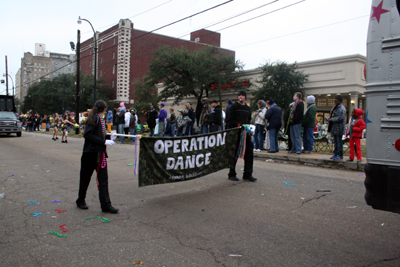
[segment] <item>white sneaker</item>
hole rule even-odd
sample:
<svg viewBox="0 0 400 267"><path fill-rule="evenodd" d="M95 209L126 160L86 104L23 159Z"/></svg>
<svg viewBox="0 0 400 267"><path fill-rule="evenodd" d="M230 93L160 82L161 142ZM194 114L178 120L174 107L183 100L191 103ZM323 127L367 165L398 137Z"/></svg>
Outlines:
<svg viewBox="0 0 400 267"><path fill-rule="evenodd" d="M261 152L261 150L259 149L255 149L255 152Z"/></svg>

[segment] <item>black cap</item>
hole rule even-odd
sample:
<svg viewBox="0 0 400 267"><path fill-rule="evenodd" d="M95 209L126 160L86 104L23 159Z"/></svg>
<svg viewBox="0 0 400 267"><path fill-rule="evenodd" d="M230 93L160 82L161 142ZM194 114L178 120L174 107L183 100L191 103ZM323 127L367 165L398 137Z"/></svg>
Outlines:
<svg viewBox="0 0 400 267"><path fill-rule="evenodd" d="M213 100L212 103L218 103L218 101L217 100Z"/></svg>
<svg viewBox="0 0 400 267"><path fill-rule="evenodd" d="M245 90L241 90L238 92L238 96L241 95L246 97L247 99L247 94Z"/></svg>
<svg viewBox="0 0 400 267"><path fill-rule="evenodd" d="M275 102L271 97L268 102L270 106L271 105L275 103Z"/></svg>

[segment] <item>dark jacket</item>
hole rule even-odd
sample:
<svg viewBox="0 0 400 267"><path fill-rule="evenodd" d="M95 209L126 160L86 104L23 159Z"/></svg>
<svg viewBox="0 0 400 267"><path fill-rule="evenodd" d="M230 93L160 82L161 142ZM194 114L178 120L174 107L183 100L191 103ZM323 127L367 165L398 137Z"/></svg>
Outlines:
<svg viewBox="0 0 400 267"><path fill-rule="evenodd" d="M125 109L122 109L119 114L120 115L116 115L117 119L117 123L118 125L121 124L125 124Z"/></svg>
<svg viewBox="0 0 400 267"><path fill-rule="evenodd" d="M269 121L268 122L267 129L277 129L279 130L282 126L282 112L280 108L275 104L274 103L268 110L265 116L265 119Z"/></svg>
<svg viewBox="0 0 400 267"><path fill-rule="evenodd" d="M302 126L305 128L315 128L316 120L316 115L317 109L315 105L316 104L310 104L306 112L303 117L303 121Z"/></svg>
<svg viewBox="0 0 400 267"><path fill-rule="evenodd" d="M225 120L226 124L228 122L229 114L230 107L232 106L233 102L230 98L228 101L228 104L225 111L226 117L225 116Z"/></svg>
<svg viewBox="0 0 400 267"><path fill-rule="evenodd" d="M156 124L156 121L158 113L155 109L149 112L148 123L147 121L149 128L155 128Z"/></svg>
<svg viewBox="0 0 400 267"><path fill-rule="evenodd" d="M103 128L99 118L96 114L96 123L94 126L87 123L85 129L84 135L85 141L83 149L83 153L94 152L106 152L105 137L103 132ZM104 127L106 127L105 124Z"/></svg>
<svg viewBox="0 0 400 267"><path fill-rule="evenodd" d="M196 114L193 108L190 108L189 111L188 115L191 120L192 120L192 123L193 125L196 119Z"/></svg>
<svg viewBox="0 0 400 267"><path fill-rule="evenodd" d="M303 120L304 108L304 104L303 102L299 102L296 106L294 111L294 115L292 119L291 117L290 124L291 125L301 124Z"/></svg>
<svg viewBox="0 0 400 267"><path fill-rule="evenodd" d="M213 108L208 118L208 124L211 125L213 124L221 126L222 124L222 110L220 106L218 105L214 108Z"/></svg>
<svg viewBox="0 0 400 267"><path fill-rule="evenodd" d="M229 128L233 128L238 127L239 123L241 125L246 124L250 124L251 120L251 111L250 107L246 104L243 105L238 102L236 102L230 107L229 112L229 117L228 122Z"/></svg>

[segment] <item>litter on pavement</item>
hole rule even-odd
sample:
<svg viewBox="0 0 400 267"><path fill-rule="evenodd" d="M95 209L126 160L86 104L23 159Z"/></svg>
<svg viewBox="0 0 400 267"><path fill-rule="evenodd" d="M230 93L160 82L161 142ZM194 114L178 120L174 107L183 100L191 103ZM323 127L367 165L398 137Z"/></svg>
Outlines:
<svg viewBox="0 0 400 267"><path fill-rule="evenodd" d="M295 185L293 184L288 183L290 182L286 182L284 181L283 183L288 186L295 187Z"/></svg>

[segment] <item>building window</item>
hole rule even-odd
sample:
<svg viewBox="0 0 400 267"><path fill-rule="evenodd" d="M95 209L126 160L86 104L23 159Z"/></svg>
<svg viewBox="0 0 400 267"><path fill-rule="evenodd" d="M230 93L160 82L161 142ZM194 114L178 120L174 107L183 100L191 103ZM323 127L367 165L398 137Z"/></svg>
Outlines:
<svg viewBox="0 0 400 267"><path fill-rule="evenodd" d="M112 81L112 88L114 88L114 81Z"/></svg>
<svg viewBox="0 0 400 267"><path fill-rule="evenodd" d="M100 70L100 77L102 77L102 70Z"/></svg>
<svg viewBox="0 0 400 267"><path fill-rule="evenodd" d="M116 38L114 36L113 41L114 46L116 42Z"/></svg>
<svg viewBox="0 0 400 267"><path fill-rule="evenodd" d="M325 107L326 105L326 99L324 98L317 98L317 106L321 107Z"/></svg>
<svg viewBox="0 0 400 267"><path fill-rule="evenodd" d="M112 57L114 60L115 58L115 52L113 50Z"/></svg>
<svg viewBox="0 0 400 267"><path fill-rule="evenodd" d="M115 73L115 65L113 65L112 72L114 75Z"/></svg>
<svg viewBox="0 0 400 267"><path fill-rule="evenodd" d="M92 63L91 65L91 61L89 61L89 67L91 67Z"/></svg>

